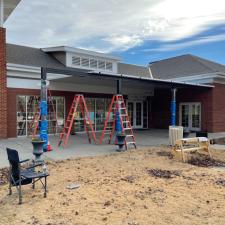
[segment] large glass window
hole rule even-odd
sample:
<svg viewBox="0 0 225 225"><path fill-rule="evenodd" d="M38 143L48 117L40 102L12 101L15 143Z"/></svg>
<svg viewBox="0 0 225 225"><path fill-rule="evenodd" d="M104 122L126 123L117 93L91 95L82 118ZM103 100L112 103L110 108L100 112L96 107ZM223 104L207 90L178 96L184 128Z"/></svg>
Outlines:
<svg viewBox="0 0 225 225"><path fill-rule="evenodd" d="M17 135L20 136L26 135L26 119L27 115L26 108L26 96L18 96L17 99Z"/></svg>
<svg viewBox="0 0 225 225"><path fill-rule="evenodd" d="M37 117L38 119L39 107L40 97L38 96L17 96L17 136L21 136L32 135L34 130L34 119L35 121ZM64 97L57 97L53 97L48 99L48 116L47 118L49 123L48 130L49 133L57 133L61 132L62 129L64 124L65 112L65 101ZM39 132L39 129L38 128L36 134L40 133Z"/></svg>
<svg viewBox="0 0 225 225"><path fill-rule="evenodd" d="M106 119L108 112L109 106L111 102L111 98L106 99L104 98L85 98L86 103L87 107L93 127L96 131L101 130L104 128L105 119ZM76 132L80 132L84 131L84 123L82 114L79 112L78 111L75 117L74 131Z"/></svg>

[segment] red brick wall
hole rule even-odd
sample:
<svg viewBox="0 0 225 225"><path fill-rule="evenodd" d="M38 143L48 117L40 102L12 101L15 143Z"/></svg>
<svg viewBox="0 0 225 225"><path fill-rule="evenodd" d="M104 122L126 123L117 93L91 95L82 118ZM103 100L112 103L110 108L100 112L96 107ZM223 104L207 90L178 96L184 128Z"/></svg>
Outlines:
<svg viewBox="0 0 225 225"><path fill-rule="evenodd" d="M215 86L212 93L212 105L213 109L212 118L213 123L212 124L212 128L213 132L225 132L225 84L214 84Z"/></svg>
<svg viewBox="0 0 225 225"><path fill-rule="evenodd" d="M215 113L215 106L217 103L213 105L214 100L213 99L213 94L216 90L218 96L221 91L216 89L181 89L177 91L177 124L179 124L179 104L182 102L201 102L201 126L202 130L205 130L211 132L215 132L216 130L214 124L213 116ZM160 128L167 129L170 124L170 104L172 93L171 95L171 90L164 90L155 90L155 94L152 100L152 117L150 127L155 128ZM220 128L220 131L225 130L225 123L224 126L217 129L217 132ZM225 106L224 108L224 115L225 113ZM225 89L225 84L224 87Z"/></svg>
<svg viewBox="0 0 225 225"><path fill-rule="evenodd" d="M201 116L202 118L201 124L202 130L205 130L209 132L220 132L225 131L225 85L219 84L214 84L216 88L200 90L188 89L178 90L177 95L177 125L179 122L179 102L201 102L202 112ZM155 90L155 96L149 98L149 128L163 128L167 129L170 124L170 112L171 90L162 90L157 89L159 90ZM8 109L7 125L8 123L8 137L16 137L16 95L40 95L40 90L19 89L9 88L8 91ZM71 104L75 93L73 92L52 91L52 96L65 96L66 106L66 114L68 113ZM98 94L88 93L83 93L87 97L111 97L111 95Z"/></svg>
<svg viewBox="0 0 225 225"><path fill-rule="evenodd" d="M6 72L6 32L4 28L0 27L0 138L6 138L7 136L7 86L6 81L7 83Z"/></svg>

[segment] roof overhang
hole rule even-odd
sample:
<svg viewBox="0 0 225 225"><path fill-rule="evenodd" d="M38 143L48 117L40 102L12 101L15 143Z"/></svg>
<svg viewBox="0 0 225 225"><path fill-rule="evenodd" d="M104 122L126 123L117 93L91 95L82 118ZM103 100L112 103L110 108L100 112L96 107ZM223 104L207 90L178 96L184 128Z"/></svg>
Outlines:
<svg viewBox="0 0 225 225"><path fill-rule="evenodd" d="M130 75L114 74L108 74L98 73L91 71L87 72L79 71L75 71L71 69L66 69L64 70L60 69L44 68L44 70L47 76L49 75L47 74L63 74L68 76L69 77L64 77L61 79L58 78L57 80L72 82L74 78L74 83L76 79L76 77L86 77L106 79L116 80L120 80L128 82L139 82L148 84L155 87L162 88L169 88L167 89L174 88L179 88L204 89L210 89L214 87L213 85L196 84L190 83L181 82L169 81L164 80L147 78L131 76Z"/></svg>
<svg viewBox="0 0 225 225"><path fill-rule="evenodd" d="M8 18L20 2L22 0L0 0L1 7L0 11L1 15L1 27L3 24Z"/></svg>

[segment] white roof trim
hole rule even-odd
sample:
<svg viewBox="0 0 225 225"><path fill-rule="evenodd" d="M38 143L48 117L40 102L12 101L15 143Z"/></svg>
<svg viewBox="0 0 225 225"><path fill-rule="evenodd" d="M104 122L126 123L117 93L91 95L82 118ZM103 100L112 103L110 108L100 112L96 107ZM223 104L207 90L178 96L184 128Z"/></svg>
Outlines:
<svg viewBox="0 0 225 225"><path fill-rule="evenodd" d="M26 72L39 73L41 72L41 68L40 67L30 66L18 64L11 63L7 63L7 70L20 71Z"/></svg>
<svg viewBox="0 0 225 225"><path fill-rule="evenodd" d="M116 61L121 61L123 60L119 57L114 56L102 53L92 51L83 49L76 48L72 47L62 46L57 46L55 47L50 47L40 49L43 50L45 52L69 52L73 53L82 54L93 56L95 56L111 60Z"/></svg>
<svg viewBox="0 0 225 225"><path fill-rule="evenodd" d="M201 80L217 78L224 78L225 80L225 73L219 72L221 73L210 73L198 75L189 76L183 77L179 77L175 78L165 79L168 81L172 80L173 81L184 81L182 82L190 81Z"/></svg>
<svg viewBox="0 0 225 225"><path fill-rule="evenodd" d="M39 67L29 66L17 64L9 63L7 63L7 76L10 77L24 78L39 79L41 78L41 68ZM60 74L48 74L47 79L49 80L53 80L60 79L65 77L69 77L68 75Z"/></svg>

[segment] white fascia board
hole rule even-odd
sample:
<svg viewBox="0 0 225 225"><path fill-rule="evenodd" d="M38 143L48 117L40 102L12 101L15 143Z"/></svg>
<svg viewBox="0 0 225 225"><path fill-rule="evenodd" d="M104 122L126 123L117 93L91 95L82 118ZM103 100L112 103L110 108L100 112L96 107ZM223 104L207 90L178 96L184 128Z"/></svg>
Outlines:
<svg viewBox="0 0 225 225"><path fill-rule="evenodd" d="M62 46L57 46L59 47L54 47L44 48L40 49L43 50L45 52L58 52L62 51L64 52L68 52L86 55L90 56L94 56L98 57L115 61L119 62L123 60L119 57L114 56L107 54L97 52L83 49L76 48L72 47Z"/></svg>
<svg viewBox="0 0 225 225"><path fill-rule="evenodd" d="M15 77L20 78L18 77L24 78L37 79L37 80L41 79L41 68L39 67L29 66L17 64L7 63L7 76L10 77ZM60 74L48 74L47 76L47 80L55 80L67 77L69 77L68 75Z"/></svg>
<svg viewBox="0 0 225 225"><path fill-rule="evenodd" d="M204 81L202 80L208 79L219 78L217 77L225 78L225 73L219 72L221 73L209 73L205 74L197 75L182 77L175 78L169 79L165 79L168 81L184 81L182 82L190 81L194 82L198 80L198 81L200 80Z"/></svg>
<svg viewBox="0 0 225 225"><path fill-rule="evenodd" d="M24 65L19 64L7 63L7 70L16 71L28 72L35 73L39 73L41 72L41 68L39 67L30 66Z"/></svg>

